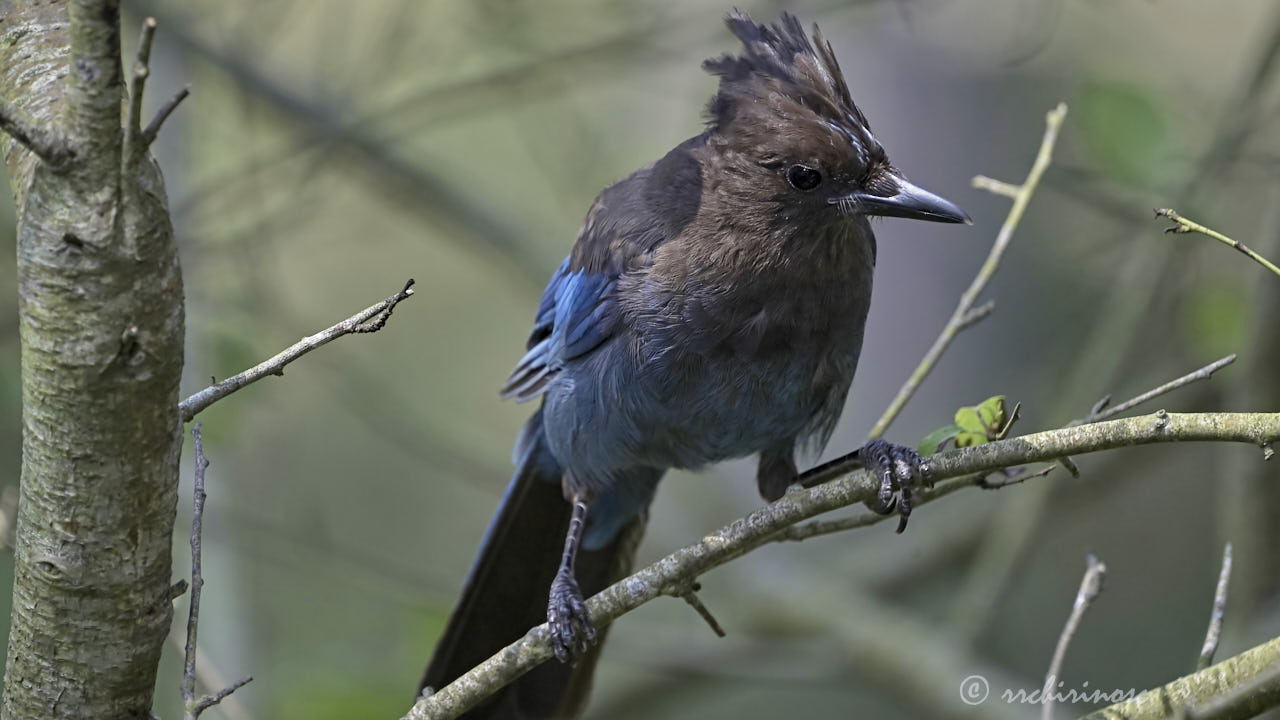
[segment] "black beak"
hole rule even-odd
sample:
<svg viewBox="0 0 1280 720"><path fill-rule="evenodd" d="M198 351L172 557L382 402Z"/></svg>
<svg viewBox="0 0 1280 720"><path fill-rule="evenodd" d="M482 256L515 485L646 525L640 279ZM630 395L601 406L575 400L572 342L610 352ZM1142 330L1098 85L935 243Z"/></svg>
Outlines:
<svg viewBox="0 0 1280 720"><path fill-rule="evenodd" d="M860 214L872 216L898 217L936 222L972 224L970 217L955 204L911 183L896 172L884 178L890 194L884 195L861 191L831 200L832 204L847 204Z"/></svg>

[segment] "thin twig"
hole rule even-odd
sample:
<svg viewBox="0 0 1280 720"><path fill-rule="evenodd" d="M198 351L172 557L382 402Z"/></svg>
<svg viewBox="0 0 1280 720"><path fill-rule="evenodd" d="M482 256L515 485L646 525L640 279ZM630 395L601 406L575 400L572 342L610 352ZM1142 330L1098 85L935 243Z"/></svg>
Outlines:
<svg viewBox="0 0 1280 720"><path fill-rule="evenodd" d="M995 194L1016 199L1022 190L1022 186L1009 183L981 175L973 177L971 182L972 186L978 189L982 189Z"/></svg>
<svg viewBox="0 0 1280 720"><path fill-rule="evenodd" d="M686 586L676 594L694 609L718 637L726 637L726 632L710 611L695 593L702 588L696 581Z"/></svg>
<svg viewBox="0 0 1280 720"><path fill-rule="evenodd" d="M224 687L228 685L223 675L210 660L203 648L196 646L196 678L198 687ZM238 700L238 696L232 695L225 698L219 705L221 714L228 720L249 720L250 714ZM179 634L174 633L169 636L171 642L180 653L185 651L184 638ZM185 594L187 587L187 580L181 580L182 590Z"/></svg>
<svg viewBox="0 0 1280 720"><path fill-rule="evenodd" d="M941 485L944 480L993 472L1007 467L1052 460L1062 456L1160 442L1215 440L1245 442L1259 446L1280 439L1280 413L1161 413L1036 433L977 446L951 450L928 457L932 477ZM774 540L789 527L832 510L874 500L879 489L879 481L863 470L799 492L789 492L777 501L704 537L700 542L677 551L618 582L591 598L587 603L590 616L600 628L682 584ZM525 635L429 697L420 699L405 717L409 720L454 718L500 688L553 656L546 623L529 630Z"/></svg>
<svg viewBox="0 0 1280 720"><path fill-rule="evenodd" d="M1073 604L1071 612L1059 638L1043 687L1042 720L1052 720L1054 701L1057 695L1056 690L1068 647L1079 626L1084 614L1101 591L1107 567L1091 553L1087 555L1087 567Z"/></svg>
<svg viewBox="0 0 1280 720"><path fill-rule="evenodd" d="M123 161L128 169L137 159L142 148L137 145L142 133L141 126L142 105L146 82L149 77L149 59L157 24L154 17L148 17L144 20L138 44L135 62L132 69L133 79L124 127Z"/></svg>
<svg viewBox="0 0 1280 720"><path fill-rule="evenodd" d="M210 707L217 705L237 690L253 680L253 676L247 676L212 694L203 696L194 706L192 714L192 718L197 717Z"/></svg>
<svg viewBox="0 0 1280 720"><path fill-rule="evenodd" d="M1199 369L1143 393L1117 405L1108 407L1111 397L1108 393L1092 407L1088 416L1074 420L1066 426L1071 427L1107 419L1196 381L1210 378L1217 370L1235 362L1238 357L1234 353ZM1080 477L1080 470L1069 456L1058 459L1059 464L1070 472L1075 479Z"/></svg>
<svg viewBox="0 0 1280 720"><path fill-rule="evenodd" d="M197 699L195 695L197 668L198 627L203 580L201 562L202 525L205 499L205 475L209 462L203 452L202 425L197 421L191 431L194 446L195 466L193 497L193 511L190 542L191 550L191 572L189 606L186 639L184 647L184 667L181 685L181 692L184 708L184 720L196 720L207 708L217 704L237 689L251 681L253 677L246 677L210 695L206 695Z"/></svg>
<svg viewBox="0 0 1280 720"><path fill-rule="evenodd" d="M415 280L409 279L401 291L318 333L304 338L271 358L239 374L210 386L192 395L179 404L180 416L185 423L215 402L248 385L270 375L283 375L285 366L302 356L346 334L375 332L383 327L397 304L415 293L411 288Z"/></svg>
<svg viewBox="0 0 1280 720"><path fill-rule="evenodd" d="M960 321L958 330L964 330L989 316L995 310L996 302L992 299L969 311Z"/></svg>
<svg viewBox="0 0 1280 720"><path fill-rule="evenodd" d="M985 477L975 482L975 486L988 490L996 490L1013 485L1024 483L1028 480L1046 476L1059 466L1051 465L1035 471L1026 471L1005 479L993 481L989 480Z"/></svg>
<svg viewBox="0 0 1280 720"><path fill-rule="evenodd" d="M185 86L159 108L155 116L141 134L141 147L149 147L155 140L164 122L177 107L190 93L190 86Z"/></svg>
<svg viewBox="0 0 1280 720"><path fill-rule="evenodd" d="M15 108L0 103L0 131L7 135L51 166L62 167L74 157L69 141L62 133L42 127L21 114Z"/></svg>
<svg viewBox="0 0 1280 720"><path fill-rule="evenodd" d="M1182 234L1194 232L1207 236L1235 249L1280 277L1280 267L1265 258L1242 243L1219 232L1182 216L1174 210L1169 208L1163 208L1154 210L1156 217L1166 217L1176 224L1164 231L1168 233Z"/></svg>
<svg viewBox="0 0 1280 720"><path fill-rule="evenodd" d="M1026 179L1018 189L1009 212L986 259L968 289L963 293L953 314L929 350L870 432L871 439L881 437L935 366L951 342L960 331L972 323L966 321L979 296L994 275L1043 173L1051 162L1053 148L1067 111L1066 105L1061 103L1046 115L1046 128L1039 151ZM975 179L975 186L991 189L990 181Z"/></svg>
<svg viewBox="0 0 1280 720"><path fill-rule="evenodd" d="M194 704L195 686L196 651L200 605L203 582L201 563L202 522L205 497L205 473L209 463L203 452L202 425L198 421L191 429L195 459L193 511L190 540L191 552L191 573L188 620L184 653L184 668L181 686L181 694L188 717Z"/></svg>
<svg viewBox="0 0 1280 720"><path fill-rule="evenodd" d="M1115 406L1107 407L1105 402L1099 401L1086 418L1074 421L1068 426L1073 426L1108 419L1144 403L1197 381L1210 378L1214 372L1235 362L1237 358L1236 354L1231 354L1194 371L1145 392ZM1109 401L1109 396L1103 400Z"/></svg>
<svg viewBox="0 0 1280 720"><path fill-rule="evenodd" d="M1225 614L1229 581L1232 563L1232 543L1226 542L1224 549L1219 579L1216 587L1209 625L1197 664L1197 670L1203 670L1211 665L1218 646Z"/></svg>

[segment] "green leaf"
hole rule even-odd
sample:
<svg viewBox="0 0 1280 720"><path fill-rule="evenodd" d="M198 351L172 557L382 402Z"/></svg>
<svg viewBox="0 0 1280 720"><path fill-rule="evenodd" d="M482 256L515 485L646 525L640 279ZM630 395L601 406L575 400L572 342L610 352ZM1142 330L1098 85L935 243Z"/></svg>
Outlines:
<svg viewBox="0 0 1280 720"><path fill-rule="evenodd" d="M922 455L930 455L939 451L942 447L946 443L954 439L963 430L959 426L952 424L937 429L928 434L920 443L916 451Z"/></svg>
<svg viewBox="0 0 1280 720"><path fill-rule="evenodd" d="M995 438L1008 421L1004 395L996 395L975 406L968 406L958 409L955 414L955 423L961 430L955 437L956 447L966 447L984 444Z"/></svg>

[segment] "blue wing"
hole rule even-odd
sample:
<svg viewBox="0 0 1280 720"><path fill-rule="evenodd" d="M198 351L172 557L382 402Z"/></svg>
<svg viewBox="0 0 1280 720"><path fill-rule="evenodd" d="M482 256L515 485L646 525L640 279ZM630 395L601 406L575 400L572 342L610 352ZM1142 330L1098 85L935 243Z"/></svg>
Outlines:
<svg viewBox="0 0 1280 720"><path fill-rule="evenodd" d="M554 274L543 294L527 346L528 350L502 388L502 397L512 397L521 402L537 397L566 361L584 355L597 347L613 334L617 318L617 308L613 293L618 275L605 271L569 270L571 258L566 258Z"/></svg>
<svg viewBox="0 0 1280 720"><path fill-rule="evenodd" d="M566 362L591 352L616 333L620 312L615 292L619 278L628 273L644 271L651 262L653 250L668 239L676 236L695 215L700 203L701 181L699 166L692 153L705 143L706 134L687 140L660 160L603 190L588 213L572 252L554 273L542 297L525 354L502 388L502 395L523 402L539 396Z"/></svg>

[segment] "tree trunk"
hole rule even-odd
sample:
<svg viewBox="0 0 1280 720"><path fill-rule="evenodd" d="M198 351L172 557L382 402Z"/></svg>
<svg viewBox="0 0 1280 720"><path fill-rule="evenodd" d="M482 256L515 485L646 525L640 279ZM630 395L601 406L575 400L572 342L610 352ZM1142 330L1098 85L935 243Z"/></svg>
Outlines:
<svg viewBox="0 0 1280 720"><path fill-rule="evenodd" d="M161 177L142 140L121 128L122 102L126 96L119 57L119 0L13 1L0 4L0 107L53 134L66 162L46 162L14 139L3 144L17 212L17 251L24 431L12 620L3 698L3 718L147 718L160 652L171 622L171 547L181 442L177 395L183 359L184 316L181 276Z"/></svg>

